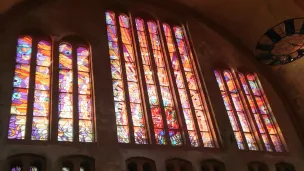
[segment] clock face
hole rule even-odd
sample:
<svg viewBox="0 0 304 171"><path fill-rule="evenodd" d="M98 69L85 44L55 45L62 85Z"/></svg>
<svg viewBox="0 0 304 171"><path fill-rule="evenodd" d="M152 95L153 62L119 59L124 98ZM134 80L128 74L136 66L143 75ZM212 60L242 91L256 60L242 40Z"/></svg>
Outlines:
<svg viewBox="0 0 304 171"><path fill-rule="evenodd" d="M289 63L298 59L304 56L304 18L299 19L292 19L286 20L272 28L267 31L262 37L259 41L257 45L255 50L255 54L258 60L266 64L271 65L281 65Z"/></svg>

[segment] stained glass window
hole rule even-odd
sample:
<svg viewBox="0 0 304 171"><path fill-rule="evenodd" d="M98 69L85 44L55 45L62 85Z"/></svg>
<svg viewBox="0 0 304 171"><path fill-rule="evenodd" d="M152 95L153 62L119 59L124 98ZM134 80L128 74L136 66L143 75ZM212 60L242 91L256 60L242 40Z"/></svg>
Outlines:
<svg viewBox="0 0 304 171"><path fill-rule="evenodd" d="M27 36L23 36L18 39L17 48L17 52L14 82L13 84L14 88L12 96L11 115L9 124L8 139L25 139L25 134L27 131L31 131L31 140L48 140L49 124L49 108L50 102L49 98L50 90L50 78L51 50L51 46L50 42L43 40L39 41L33 45L33 41L31 37ZM31 80L34 80L34 94L33 101L28 102L29 96L29 91ZM26 128L27 119L33 116L31 128ZM37 45L37 51L32 52L32 47ZM30 78L31 72L35 73L34 77ZM28 108L32 109L33 113L28 113ZM37 65L33 68L30 67L32 63ZM36 54L32 60L34 52Z"/></svg>
<svg viewBox="0 0 304 171"><path fill-rule="evenodd" d="M271 152L273 151L280 152L284 151L284 148L281 141L275 126L273 115L271 114L271 110L270 105L269 105L263 90L258 81L257 75L253 74L248 74L244 75L243 73L238 73L239 78L247 100L248 101L251 112L253 114L255 123L256 123L258 130L261 136L266 149L266 150Z"/></svg>
<svg viewBox="0 0 304 171"><path fill-rule="evenodd" d="M159 82L159 83L161 98L164 108L167 124L169 133L169 137L172 145L176 146L177 145L182 145L183 143L181 132L181 129L177 118L177 114L173 99L172 93L172 89L169 82L169 77L167 69L166 70L165 59L162 50L161 43L159 37L158 27L156 23L153 21L148 21L147 23L149 35L150 37L150 41L153 53L153 59L155 63L156 69L156 75ZM158 132L157 138L161 136L163 133L158 131L157 134ZM152 113L152 117L157 117L157 115L154 116L154 113ZM141 25L140 23L139 26Z"/></svg>
<svg viewBox="0 0 304 171"><path fill-rule="evenodd" d="M50 112L49 114L50 108L50 81L51 67L50 69L51 61L51 45L49 42L45 41L41 41L39 42L38 43L37 52L35 81L34 100L33 110L32 131L32 140L48 140L48 135L49 119Z"/></svg>
<svg viewBox="0 0 304 171"><path fill-rule="evenodd" d="M218 71L214 71L216 78L218 84L220 89L221 93L227 112L237 143L239 149L243 150L247 149L252 150L258 150L258 148L255 137L252 131L252 129L249 122L247 113L243 105L243 101L242 101L240 93L235 81L234 77L230 71L224 71L222 72Z"/></svg>
<svg viewBox="0 0 304 171"><path fill-rule="evenodd" d="M89 60L90 53L87 47L78 46L74 52L72 45L67 43L61 43L59 47L59 95L58 112L59 116L58 129L58 141L73 141L75 133L74 131L77 123L74 123L74 117L77 117L78 123L78 134L76 133L79 142L94 142L93 123L92 105L91 88L90 58ZM78 112L75 116L76 111Z"/></svg>
<svg viewBox="0 0 304 171"><path fill-rule="evenodd" d="M207 117L208 113L206 108L204 104L205 103L205 99L202 93L200 93L199 86L199 81L195 75L193 64L193 62L190 55L191 53L189 48L186 44L186 40L181 27L175 26L172 31L170 26L165 23L163 27L169 53L169 60L173 70L175 78L175 82L177 86L178 90L178 94L180 99L182 103L183 113L187 127L188 134L190 139L191 145L195 147L199 146L210 147L215 147L214 142L211 131L209 122ZM197 138L200 137L201 141ZM198 127L194 126L198 124Z"/></svg>
<svg viewBox="0 0 304 171"><path fill-rule="evenodd" d="M118 141L121 143L128 143L133 140L130 139L129 126L129 122L127 114L127 110L130 112L133 124L134 140L136 144L148 144L148 137L146 127L146 123L145 116L142 104L141 89L139 85L138 73L136 60L135 55L133 51L133 44L131 28L128 16L122 14L118 16L118 23L113 12L106 12L106 19L108 39L109 51L111 62L111 67L113 83L113 91L114 95L115 107L117 130Z"/></svg>

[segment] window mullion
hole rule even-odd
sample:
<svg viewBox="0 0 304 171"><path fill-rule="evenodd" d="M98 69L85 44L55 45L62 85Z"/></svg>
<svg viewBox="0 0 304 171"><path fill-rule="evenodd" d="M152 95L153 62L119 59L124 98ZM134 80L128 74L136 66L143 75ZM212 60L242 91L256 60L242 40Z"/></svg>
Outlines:
<svg viewBox="0 0 304 171"><path fill-rule="evenodd" d="M274 146L275 147L273 143L268 130L260 112L260 110L256 101L255 96L253 93L252 89L251 88L248 80L245 74L245 80L249 90L250 93L250 97L251 96L257 111L258 115L259 118L263 126L264 130L266 133L266 135L271 147L271 149L275 151L275 150Z"/></svg>
<svg viewBox="0 0 304 171"><path fill-rule="evenodd" d="M73 142L78 142L79 140L79 125L78 120L79 122L78 111L78 102L79 104L78 97L78 78L77 57L77 48L74 43L73 45L72 43L72 68L73 76L72 74L73 80L72 84L73 86L73 91L72 95L73 99Z"/></svg>
<svg viewBox="0 0 304 171"><path fill-rule="evenodd" d="M51 65L53 65L49 68L51 69L53 74L51 75L50 82L50 89L52 93L50 95L52 102L50 105L51 106L50 109L51 109L49 113L50 118L49 123L53 123L48 125L51 129L50 133L51 141L56 142L57 140L58 131L59 113L58 109L59 99L59 74L59 42L57 41L55 41L53 45L53 50L51 54L53 56Z"/></svg>
<svg viewBox="0 0 304 171"><path fill-rule="evenodd" d="M30 77L28 93L28 99L27 110L26 121L25 136L25 140L31 140L32 127L33 117L33 109L34 101L35 83L36 63L37 49L38 43L37 39L34 38L32 42L32 49L30 65Z"/></svg>
<svg viewBox="0 0 304 171"><path fill-rule="evenodd" d="M139 69L139 73L138 75L140 78L142 87L141 87L143 90L143 96L144 101L143 106L145 106L146 115L146 121L148 121L147 128L147 132L149 132L150 137L149 139L150 143L155 144L156 144L155 132L154 131L154 126L152 118L151 105L149 101L149 97L147 87L147 85L144 72L145 72L143 68L143 62L141 57L139 57L139 55L143 55L140 50L139 39L137 31L135 22L134 18L130 17L131 19L131 29L134 34L135 38L134 42L134 48L136 51L138 55L136 55L137 61L137 65ZM154 72L153 75L154 77ZM159 95L158 98L159 100Z"/></svg>
<svg viewBox="0 0 304 171"><path fill-rule="evenodd" d="M178 86L177 88L176 82L171 79L175 79L174 72L172 65L168 64L170 63L172 63L167 60L170 56L168 48L166 45L167 45L167 40L165 39L163 39L165 46L164 45L165 52L164 52L166 57L165 58L167 65L169 69L168 71L170 76L169 79L170 79L173 86L172 87L174 93L173 93L176 100L177 105L176 108L178 112L178 118L180 118L181 128L182 126L182 131L184 134L184 139L186 143L186 145L190 147L191 145L190 139L189 136L187 129L187 125L185 121L185 119L183 113L182 103L179 97ZM164 36L165 38L165 34L163 29L160 29L161 40Z"/></svg>
<svg viewBox="0 0 304 171"><path fill-rule="evenodd" d="M227 81L223 81L224 83L225 88L227 93L227 95L231 104L232 110L235 117L234 117L237 123L239 128L239 132L240 132L242 137L242 141L245 147L245 149L247 149L248 151L249 148L245 137L243 128L240 122L240 119L238 115L237 116L237 111L235 107L235 104L233 103L232 96L231 97L232 92L230 92L227 84ZM222 78L222 74L221 72L221 76ZM223 80L225 80L224 78Z"/></svg>
<svg viewBox="0 0 304 171"><path fill-rule="evenodd" d="M188 101L190 105L191 112L195 127L195 130L200 143L200 146L204 147L204 142L203 142L199 127L197 119L195 112L195 110L193 102L191 97L190 90L188 86L186 77L184 67L182 66L182 62L180 52L179 52L177 43L175 35L172 28L170 27L171 34L172 36L172 40L174 44L176 51L177 56L180 67L180 68L182 75L184 84L188 99ZM201 103L203 103L202 101Z"/></svg>
<svg viewBox="0 0 304 171"><path fill-rule="evenodd" d="M239 88L240 86L240 89L243 95L246 95L244 96L239 98L245 99L245 102L244 102L249 109L247 107L247 114L248 112L250 116L247 117L249 117L249 121L253 126L255 129L255 136L259 138L259 140L263 140L262 137L260 130L259 131L258 126L254 116L254 114L251 109L250 106L250 104L246 96L247 96L247 95L243 88L242 88L243 86L239 84L243 84L242 83L240 79L238 74L236 72L235 76L237 81L236 81L238 85ZM261 147L259 148L267 151L267 149L265 149L265 145L264 141L259 141L258 144L262 145L262 149ZM250 94L249 96L251 96Z"/></svg>
<svg viewBox="0 0 304 171"><path fill-rule="evenodd" d="M165 132L166 144L171 144L169 133L168 125L167 122L167 118L165 114L165 106L164 106L162 98L158 98L161 99L159 102L161 110L161 112L163 120L164 128ZM157 71L158 70L156 65L154 57L151 56L150 58L151 60L151 65L155 81L156 89L157 89L157 93L158 97L162 97L160 86L159 79L157 75L158 74ZM144 30L147 35L146 37L147 39L148 52L149 51L151 55L155 56L151 43L150 32L149 34L148 28L147 21L144 21Z"/></svg>
<svg viewBox="0 0 304 171"><path fill-rule="evenodd" d="M116 27L115 25L118 41L118 43L117 41L119 48L120 58L122 73L122 79L124 87L125 102L127 113L128 120L129 126L129 132L130 140L132 144L135 144L134 128L133 123L130 104L130 100L129 97L130 97L129 93L127 77L125 64L123 48L122 43L121 33L120 28L119 19L119 15L115 15Z"/></svg>

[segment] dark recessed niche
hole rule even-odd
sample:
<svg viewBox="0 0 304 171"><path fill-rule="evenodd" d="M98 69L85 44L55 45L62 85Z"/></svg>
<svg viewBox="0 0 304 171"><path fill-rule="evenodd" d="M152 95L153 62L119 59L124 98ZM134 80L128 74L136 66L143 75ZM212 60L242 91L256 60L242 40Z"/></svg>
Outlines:
<svg viewBox="0 0 304 171"><path fill-rule="evenodd" d="M293 19L289 19L282 22L266 31L262 38L258 42L255 49L255 55L259 61L272 66L278 65L282 65L287 64L303 57L304 55L304 18L295 18Z"/></svg>

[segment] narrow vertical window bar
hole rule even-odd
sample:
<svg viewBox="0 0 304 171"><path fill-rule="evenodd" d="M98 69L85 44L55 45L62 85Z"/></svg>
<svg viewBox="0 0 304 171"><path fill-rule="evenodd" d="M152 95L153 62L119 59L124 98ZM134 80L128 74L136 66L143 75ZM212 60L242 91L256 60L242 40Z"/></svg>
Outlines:
<svg viewBox="0 0 304 171"><path fill-rule="evenodd" d="M252 97L251 92L246 81L246 80L245 76L241 73L238 73L239 78L247 100L249 104L250 110L252 113L254 117L255 123L256 123L260 134L263 142L267 151L272 152L273 150L272 144L271 144L269 135L267 133L265 128L266 128L263 122L260 121L262 121L260 116L260 112L258 112L255 102Z"/></svg>
<svg viewBox="0 0 304 171"><path fill-rule="evenodd" d="M139 45L141 56L142 65L144 73L144 75L146 86L148 97L149 104L150 108L151 116L153 123L153 132L155 136L155 143L158 144L162 144L162 145L166 144L165 132L164 123L162 116L161 109L159 101L160 101L158 94L159 94L156 87L155 76L154 71L151 64L151 57L149 52L148 47L147 39L145 29L145 24L143 20L139 18L136 18L135 21L136 25L137 35L139 41Z"/></svg>
<svg viewBox="0 0 304 171"><path fill-rule="evenodd" d="M25 139L26 119L27 115L28 99L28 94L30 75L30 67L32 55L32 38L28 36L19 37L17 44L17 50L16 59L15 72L13 86L12 103L11 101L10 117L8 133L8 139Z"/></svg>
<svg viewBox="0 0 304 171"><path fill-rule="evenodd" d="M228 94L227 89L224 82L222 78L222 75L220 71L215 70L214 73L220 90L228 116L234 133L237 144L239 149L245 150L245 146L244 139L242 135L241 131L239 127L239 123L237 122L234 110L231 104L231 101Z"/></svg>
<svg viewBox="0 0 304 171"><path fill-rule="evenodd" d="M252 74L247 74L246 76L248 83L251 92L258 109L259 109L260 115L261 120L263 121L267 131L273 144L276 151L277 152L283 152L284 150L284 148L281 141L277 131L274 125L273 119L273 115L270 112L271 109L269 104L267 102L266 96L263 91L261 86L258 84L258 80L256 75Z"/></svg>
<svg viewBox="0 0 304 171"><path fill-rule="evenodd" d="M90 62L89 58L90 54L89 50L85 47L78 47L77 50L77 57L78 85L78 102L79 134L79 142L94 142L93 121L92 101L91 76Z"/></svg>
<svg viewBox="0 0 304 171"><path fill-rule="evenodd" d="M72 142L74 137L73 135L74 131L73 129L74 125L73 120L73 102L73 60L72 47L70 44L66 43L61 43L59 46L59 93L58 114L59 118L58 123L58 141L67 141Z"/></svg>
<svg viewBox="0 0 304 171"><path fill-rule="evenodd" d="M34 99L33 110L33 115L31 139L34 140L48 140L49 134L49 128L50 106L50 92L51 63L52 59L51 58L51 45L49 41L42 40L38 42L38 45L36 58L36 62L35 85Z"/></svg>
<svg viewBox="0 0 304 171"><path fill-rule="evenodd" d="M169 25L167 24L163 24L163 27L165 34L167 45L170 57L171 65L173 69L175 80L178 90L179 95L182 105L183 112L188 132L191 145L192 146L196 147L200 146L200 141L197 134L198 127L195 123L193 117L193 110L191 110L191 105L189 99L190 95L186 88L185 81L184 82L185 77L183 74L183 70L179 61L178 56L178 51L177 53L175 43L173 39L172 32L172 31Z"/></svg>
<svg viewBox="0 0 304 171"><path fill-rule="evenodd" d="M77 48L75 44L75 42L72 46L72 80L73 88L72 92L73 104L73 140L74 142L78 142L79 140L79 110L78 106L79 102L78 97L79 99L78 92L78 84L77 86L78 80L78 75L77 58Z"/></svg>
<svg viewBox="0 0 304 171"><path fill-rule="evenodd" d="M192 103L195 111L193 111L195 114L196 118L195 123L198 124L202 141L204 145L204 147L214 147L214 140L213 140L207 115L208 111L204 105L205 104L206 104L204 96L200 91L199 88L199 83L197 79L194 71L193 62L190 56L190 50L186 43L185 36L183 35L183 31L181 27L175 26L173 28L176 42L178 51L180 55L179 55L182 65L182 69L184 72L188 88L190 92Z"/></svg>
<svg viewBox="0 0 304 171"><path fill-rule="evenodd" d="M130 136L129 123L131 119L128 114L126 104L126 99L128 98L124 90L125 88L124 75L122 71L122 61L120 55L122 51L119 47L116 23L116 18L113 12L108 11L106 14L106 18L107 30L109 50L110 59L113 85L114 103L116 119L117 131L118 143L130 143L133 135ZM134 139L132 138L132 142Z"/></svg>
<svg viewBox="0 0 304 171"><path fill-rule="evenodd" d="M161 44L158 31L158 27L155 22L151 21L148 21L147 24L148 26L149 36L152 47L154 59L156 66L157 70L157 74L160 86L161 94L164 107L167 124L168 128L171 145L175 146L179 146L183 144L182 139L181 133L181 129L178 121L177 116L176 110L172 96L172 92L169 81L168 77L168 73L165 64L165 60L163 56Z"/></svg>
<svg viewBox="0 0 304 171"><path fill-rule="evenodd" d="M119 19L120 31L122 43L122 48L123 52L127 83L128 87L130 106L134 132L135 144L148 144L148 138L143 110L142 103L141 90L139 85L138 74L136 63L135 55L133 51L133 42L131 33L131 29L129 19L126 15L120 14Z"/></svg>

